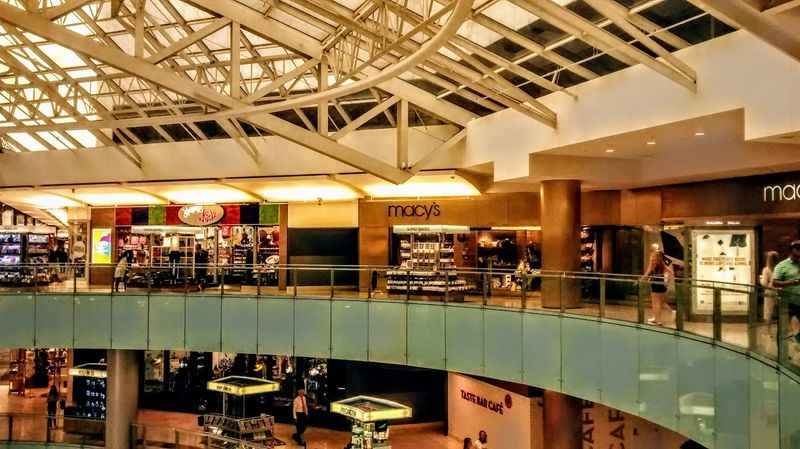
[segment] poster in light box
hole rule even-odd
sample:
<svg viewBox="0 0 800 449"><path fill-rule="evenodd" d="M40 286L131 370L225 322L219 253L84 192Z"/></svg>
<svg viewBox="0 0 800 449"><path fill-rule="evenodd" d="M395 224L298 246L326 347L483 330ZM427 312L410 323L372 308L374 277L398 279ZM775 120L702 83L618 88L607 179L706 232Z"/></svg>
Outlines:
<svg viewBox="0 0 800 449"><path fill-rule="evenodd" d="M693 278L700 280L712 281L729 284L755 284L754 261L755 257L754 238L754 231L749 229L713 230L700 230L692 230L693 252ZM742 314L747 312L749 292L745 286L738 288L734 285L728 285L721 293L721 309L723 314ZM694 311L699 314L711 314L713 310L713 288L697 288L693 289Z"/></svg>

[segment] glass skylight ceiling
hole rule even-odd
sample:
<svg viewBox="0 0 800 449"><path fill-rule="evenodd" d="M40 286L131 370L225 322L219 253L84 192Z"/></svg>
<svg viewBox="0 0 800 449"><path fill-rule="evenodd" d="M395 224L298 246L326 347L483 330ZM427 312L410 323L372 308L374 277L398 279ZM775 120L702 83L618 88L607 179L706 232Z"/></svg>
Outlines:
<svg viewBox="0 0 800 449"><path fill-rule="evenodd" d="M203 104L13 26L3 25L0 29L0 127L1 151L54 151L105 146L129 147L149 143L265 135L270 133L237 119L234 127L206 117L217 109ZM592 40L571 35L564 25L542 20L532 13L534 0L474 0L472 15L446 47L400 78L444 100L480 115L512 107L527 110L536 98L624 68L631 63L601 51ZM318 91L317 66L306 64L309 56L249 28L247 21L241 20L238 92L231 92L231 24L219 11L202 9L202 3L190 0L146 0L142 14L137 14L134 2L123 2L118 15L111 14L112 2L87 0L77 9L51 18L56 24L132 56L136 53L137 16L142 18L142 58L187 80L261 105ZM337 85L337 74L360 66L369 60L374 69L383 69L420 46L449 19L449 12L437 17L429 28L417 25L448 6L447 0L388 0L382 3L371 0L227 0L270 23L265 26L286 27L286 33L298 33L324 49L339 48L339 54L329 52L327 85ZM663 48L672 51L728 33L733 30L685 0L616 0ZM328 109L332 133L389 96L376 88L337 99ZM549 0L617 37L652 56L656 55L582 0ZM316 120L316 108L307 107L277 112L278 117L311 130ZM437 117L411 104L411 126L447 123L447 117ZM64 0L37 0L35 14L55 14L64 4ZM157 61L151 58L199 32L205 36ZM388 127L394 124L392 109L369 120L363 127ZM382 42L373 36L385 27L384 38L418 30L402 44L391 48L392 39ZM382 58L370 58L370 45L389 49ZM26 1L0 0L24 10ZM151 120L146 119L193 115L193 119ZM104 126L80 127L84 121L103 121ZM348 61L342 49L358 45ZM143 119L142 124L127 122L119 127L117 120ZM277 88L263 96L255 95L269 85Z"/></svg>

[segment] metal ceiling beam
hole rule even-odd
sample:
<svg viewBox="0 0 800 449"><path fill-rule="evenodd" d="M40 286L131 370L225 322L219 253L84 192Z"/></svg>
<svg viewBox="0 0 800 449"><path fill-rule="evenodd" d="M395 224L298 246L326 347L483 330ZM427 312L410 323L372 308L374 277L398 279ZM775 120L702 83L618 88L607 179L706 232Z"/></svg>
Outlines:
<svg viewBox="0 0 800 449"><path fill-rule="evenodd" d="M432 162L434 158L456 147L460 142L466 138L467 134L467 129L465 128L452 136L438 147L432 150L423 156L413 164L410 171L415 175L428 166Z"/></svg>
<svg viewBox="0 0 800 449"><path fill-rule="evenodd" d="M583 0L593 8L610 19L615 24L665 61L671 65L689 79L696 85L697 81L697 76L694 70L656 42L636 26L631 20L627 9L615 2L609 2L605 0Z"/></svg>
<svg viewBox="0 0 800 449"><path fill-rule="evenodd" d="M785 53L794 59L800 62L800 34L797 29L796 24L794 29L788 27L774 15L762 13L750 6L739 0L688 0L694 5L708 12L720 20L734 27L746 30L761 40Z"/></svg>
<svg viewBox="0 0 800 449"><path fill-rule="evenodd" d="M352 131L357 129L376 116L382 113L401 99L397 96L393 96L387 100L375 106L343 127L330 137L334 140L339 140Z"/></svg>
<svg viewBox="0 0 800 449"><path fill-rule="evenodd" d="M697 90L696 82L688 78L682 73L670 66L651 57L634 46L630 45L611 33L599 27L568 9L549 0L513 0L516 5L519 1L529 6L529 10L542 19L584 40L588 37L601 49L613 55L617 53L644 65L693 92Z"/></svg>
<svg viewBox="0 0 800 449"><path fill-rule="evenodd" d="M283 44L301 53L318 60L322 57L323 51L321 43L313 38L269 17L265 17L254 10L234 1L202 0L183 0L211 14L223 16L238 22L250 31L266 39ZM442 102L432 94L405 81L396 78L379 83L377 87L393 95L397 95L413 104L454 123L464 126L478 116L466 110L449 102ZM365 70L365 76L372 76L379 71L371 68Z"/></svg>
<svg viewBox="0 0 800 449"><path fill-rule="evenodd" d="M33 14L4 3L0 3L0 21L13 25L77 52L88 56L179 94L199 101L207 105L223 109L236 109L246 107L245 103L220 93L210 88L177 77L171 72L107 46L102 45L91 39L51 22L37 14ZM409 178L410 174L393 166L354 149L340 144L318 134L310 132L268 113L249 116L248 121L286 139L309 148L338 161L373 174L378 177L394 183L403 183Z"/></svg>

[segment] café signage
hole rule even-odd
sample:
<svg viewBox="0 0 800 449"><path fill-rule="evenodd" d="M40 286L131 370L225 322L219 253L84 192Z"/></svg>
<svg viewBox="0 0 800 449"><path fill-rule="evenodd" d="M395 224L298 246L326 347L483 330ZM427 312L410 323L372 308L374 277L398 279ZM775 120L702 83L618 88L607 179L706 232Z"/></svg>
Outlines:
<svg viewBox="0 0 800 449"><path fill-rule="evenodd" d="M215 223L221 220L224 214L224 209L218 205L193 205L181 207L178 213L179 219L185 224L193 226L207 226Z"/></svg>
<svg viewBox="0 0 800 449"><path fill-rule="evenodd" d="M420 217L429 220L432 216L437 217L441 215L440 205L435 202L428 205L422 204L394 205L387 205L387 213L388 217L408 218L409 217Z"/></svg>
<svg viewBox="0 0 800 449"><path fill-rule="evenodd" d="M473 403L488 410L503 416L504 407L511 408L512 404L511 396L507 394L503 402L493 401L477 394L460 389L460 393L463 400Z"/></svg>

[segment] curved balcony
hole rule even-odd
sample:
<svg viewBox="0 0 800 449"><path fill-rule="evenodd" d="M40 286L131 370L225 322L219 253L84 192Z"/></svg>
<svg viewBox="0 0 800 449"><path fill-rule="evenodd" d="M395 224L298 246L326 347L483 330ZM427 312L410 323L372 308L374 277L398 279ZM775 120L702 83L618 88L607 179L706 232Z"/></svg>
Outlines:
<svg viewBox="0 0 800 449"><path fill-rule="evenodd" d="M390 363L466 373L527 384L606 404L676 431L710 448L793 448L800 444L800 342L799 300L785 292L769 291L756 286L678 279L668 293L674 312L664 312L661 326L647 324L651 313L648 282L638 277L595 273L535 273L524 275L511 272L453 271L428 280L424 290L416 277L383 267L278 267L270 280L287 279L283 290L257 275L240 284L230 267L208 267L218 278L202 289L190 282L175 285L157 282L156 272L144 272L143 283L115 293L109 285L90 285L73 280L5 289L0 295L0 347L54 347L133 349L169 349L279 354ZM545 295L558 295L556 308L543 308L538 284L545 286ZM763 320L761 302L776 298L775 316ZM511 290L489 281L502 277ZM33 271L52 271L52 267L34 267ZM407 283L402 289L395 275ZM363 289L354 286L360 277ZM94 271L114 268L97 266Z"/></svg>

